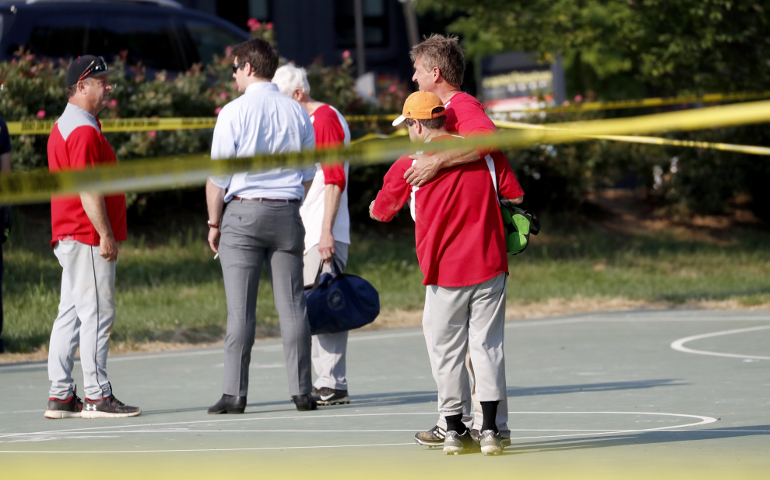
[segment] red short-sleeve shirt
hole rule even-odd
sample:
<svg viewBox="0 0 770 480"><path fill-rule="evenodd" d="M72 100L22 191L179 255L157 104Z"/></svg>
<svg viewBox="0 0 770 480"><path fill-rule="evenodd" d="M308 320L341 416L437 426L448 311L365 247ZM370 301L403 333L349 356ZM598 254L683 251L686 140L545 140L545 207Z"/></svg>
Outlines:
<svg viewBox="0 0 770 480"><path fill-rule="evenodd" d="M397 160L385 176L383 188L377 195L372 213L379 220L389 222L409 200L414 189L415 231L417 257L424 276L423 284L445 287L456 287L474 285L490 279L502 273L508 273L507 251L504 236L504 230L496 193L488 166L483 160L440 170L436 177L423 186L416 188L405 182L404 174L413 162L407 155ZM500 195L507 198L515 198L520 195L520 187L506 159L493 157ZM433 139L439 141L442 137Z"/></svg>
<svg viewBox="0 0 770 480"><path fill-rule="evenodd" d="M64 112L54 126L47 145L49 169L53 173L65 170L78 170L116 163L116 155L101 131L101 125L96 118L73 104L68 104ZM100 237L85 212L79 195L53 196L51 202L52 224L52 235L51 246L64 237L94 246L100 245ZM127 237L126 208L125 193L104 195L108 218L116 241L124 241Z"/></svg>
<svg viewBox="0 0 770 480"><path fill-rule="evenodd" d="M317 150L344 146L345 138L345 131L340 120L338 111L329 105L325 104L317 108L310 117L313 124ZM324 185L333 184L338 186L342 192L345 190L346 180L343 163L321 164L324 175Z"/></svg>

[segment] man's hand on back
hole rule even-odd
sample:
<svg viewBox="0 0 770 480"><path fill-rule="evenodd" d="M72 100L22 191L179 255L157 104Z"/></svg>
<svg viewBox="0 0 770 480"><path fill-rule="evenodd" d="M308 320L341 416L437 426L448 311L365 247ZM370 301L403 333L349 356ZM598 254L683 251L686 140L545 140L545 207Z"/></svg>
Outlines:
<svg viewBox="0 0 770 480"><path fill-rule="evenodd" d="M420 154L415 154L408 156L412 159L416 161L413 166L406 171L404 177L409 184L417 187L421 187L434 178L441 169L473 162L479 160L479 152L473 148L457 148L438 152L431 156Z"/></svg>
<svg viewBox="0 0 770 480"><path fill-rule="evenodd" d="M410 185L419 187L424 185L436 176L436 175L440 169L440 165L433 156L422 154L413 154L408 157L417 161L405 172L404 177Z"/></svg>

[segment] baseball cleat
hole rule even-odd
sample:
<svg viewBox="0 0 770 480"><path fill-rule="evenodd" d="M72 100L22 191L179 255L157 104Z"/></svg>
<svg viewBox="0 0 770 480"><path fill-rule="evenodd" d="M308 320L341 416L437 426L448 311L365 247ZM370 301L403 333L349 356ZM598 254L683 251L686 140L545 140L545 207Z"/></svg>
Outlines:
<svg viewBox="0 0 770 480"><path fill-rule="evenodd" d="M481 437L479 442L481 451L484 455L501 455L504 448L500 434L496 433L492 430L486 430L481 433Z"/></svg>
<svg viewBox="0 0 770 480"><path fill-rule="evenodd" d="M86 398L81 415L82 418L92 419L99 418L115 418L132 417L140 415L143 411L138 407L128 406L118 400L111 394L110 396L101 398L94 401Z"/></svg>
<svg viewBox="0 0 770 480"><path fill-rule="evenodd" d="M83 407L83 402L76 394L76 388L71 397L63 400L51 397L48 402L47 409L44 414L45 418L53 419L74 418L80 418Z"/></svg>
<svg viewBox="0 0 770 480"><path fill-rule="evenodd" d="M316 401L319 406L326 406L344 404L349 404L350 402L347 390L341 390L324 387L318 389L313 386L312 396Z"/></svg>
<svg viewBox="0 0 770 480"><path fill-rule="evenodd" d="M430 448L443 446L446 433L444 429L436 425L431 430L418 432L414 437L416 443Z"/></svg>
<svg viewBox="0 0 770 480"><path fill-rule="evenodd" d="M481 438L481 431L475 428L471 430L471 436L476 444L480 444ZM511 438L507 437L501 435L501 440L503 447L507 447L511 445Z"/></svg>
<svg viewBox="0 0 770 480"><path fill-rule="evenodd" d="M460 435L455 431L447 431L446 434L443 445L443 452L448 455L451 454L458 455L462 453L470 453L473 451L474 443L470 435L470 431L466 431L464 434Z"/></svg>

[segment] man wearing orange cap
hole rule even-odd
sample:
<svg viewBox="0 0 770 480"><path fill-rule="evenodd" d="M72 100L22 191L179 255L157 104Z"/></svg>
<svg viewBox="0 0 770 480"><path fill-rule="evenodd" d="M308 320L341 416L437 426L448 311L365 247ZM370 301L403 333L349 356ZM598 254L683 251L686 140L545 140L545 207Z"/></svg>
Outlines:
<svg viewBox="0 0 770 480"><path fill-rule="evenodd" d="M435 364L434 374L438 387L439 411L447 423L444 452L457 454L471 451L475 447L469 429L463 422L463 410L467 411L469 400L463 391L468 379L465 364L466 352L470 353L476 379L475 390L484 415L479 442L483 454L500 454L503 449L502 438L496 421L498 402L507 400L503 341L504 333L506 283L508 272L507 253L497 196L512 199L520 197L523 192L508 162L501 158L486 157L484 162L474 162L440 170L436 176L420 187L413 187L403 177L414 161L405 155L395 162L386 175L383 187L370 207L370 215L375 220L389 222L408 201L415 223L416 251L427 289L425 314L430 316L431 349ZM416 92L408 97L397 123L406 121L411 141L424 143L462 138L450 135L446 129L446 109L439 96L428 92Z"/></svg>
<svg viewBox="0 0 770 480"><path fill-rule="evenodd" d="M466 137L493 134L497 129L484 111L482 105L472 96L460 90L464 75L465 67L464 53L457 37L439 35L435 34L412 48L410 55L414 63L415 73L412 79L418 84L419 90L436 94L442 101L446 110L446 131ZM472 162L483 162L489 154L496 161L508 162L503 153L494 149L461 147L438 152L432 155L417 154L409 156L415 161L403 176L413 186L420 187L429 181L443 169ZM429 430L419 432L414 436L417 443L431 447L442 445L446 430L446 421L440 417L436 425ZM500 404L497 423L502 433L504 444L510 445L510 432L507 427L508 411L507 402ZM480 432L480 404L473 398L474 414L472 435L477 439ZM471 361L468 365L470 381L465 386L466 398L474 397L472 385L476 383ZM427 343L430 344L430 316L423 317L423 327ZM524 191L520 189L519 197L513 200L514 205L523 202ZM470 423L470 407L466 412L466 423Z"/></svg>

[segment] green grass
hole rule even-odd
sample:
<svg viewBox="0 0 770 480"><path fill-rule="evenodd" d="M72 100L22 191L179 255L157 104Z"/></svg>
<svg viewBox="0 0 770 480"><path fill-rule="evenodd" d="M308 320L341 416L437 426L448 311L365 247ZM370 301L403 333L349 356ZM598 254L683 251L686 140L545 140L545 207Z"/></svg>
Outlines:
<svg viewBox="0 0 770 480"><path fill-rule="evenodd" d="M681 241L667 235L628 235L582 224L557 226L553 224L543 228L548 237L532 237L532 244L522 255L510 257L509 301L517 305L578 297L623 298L656 302L682 303L691 300L736 300L745 305L770 304L770 232L763 228L736 230L727 246L705 242ZM226 306L220 266L204 242L204 230L182 230L177 226L169 233L156 235L151 243L143 237L131 237L121 248L121 257L117 269L117 320L112 339L120 342L173 341L194 343L222 338L226 324ZM61 269L46 241L46 230L27 221L5 246L4 306L6 323L3 335L9 351L30 352L46 344L58 305ZM425 292L414 252L413 233L406 222L400 225L365 225L368 231L353 236L348 272L365 277L380 291L382 308L421 309ZM266 272L259 287L258 316L261 334L277 333L277 317Z"/></svg>

